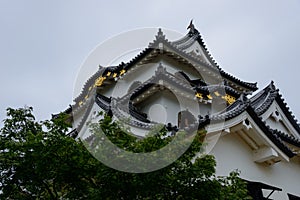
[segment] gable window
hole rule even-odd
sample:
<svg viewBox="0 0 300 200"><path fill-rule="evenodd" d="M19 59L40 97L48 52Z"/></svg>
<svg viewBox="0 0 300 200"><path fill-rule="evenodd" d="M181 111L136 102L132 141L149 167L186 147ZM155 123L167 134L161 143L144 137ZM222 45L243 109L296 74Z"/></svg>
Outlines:
<svg viewBox="0 0 300 200"><path fill-rule="evenodd" d="M187 127L191 124L195 123L196 119L193 114L189 111L187 110L183 110L185 111L180 111L178 114L178 126L179 128L183 128Z"/></svg>

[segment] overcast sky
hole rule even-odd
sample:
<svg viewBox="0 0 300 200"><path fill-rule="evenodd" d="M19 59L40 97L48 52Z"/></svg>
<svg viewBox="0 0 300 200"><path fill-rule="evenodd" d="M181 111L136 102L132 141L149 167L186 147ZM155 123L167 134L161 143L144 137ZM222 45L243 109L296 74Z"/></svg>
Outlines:
<svg viewBox="0 0 300 200"><path fill-rule="evenodd" d="M65 109L72 103L74 82L81 65L89 54L97 45L111 37L122 32L145 27L160 27L174 30L186 34L186 28L192 18L196 27L200 32L210 52L219 65L227 72L243 80L251 82L257 82L261 89L274 80L287 102L299 120L300 115L299 74L300 64L298 60L300 44L300 0L261 0L243 1L239 0L179 1L170 0L140 1L97 1L53 0L49 1L33 0L20 1L10 0L0 0L0 90L1 94L0 107L0 120L4 120L6 107L18 108L26 105L34 107L34 112L39 120L49 119L52 113L56 113Z"/></svg>

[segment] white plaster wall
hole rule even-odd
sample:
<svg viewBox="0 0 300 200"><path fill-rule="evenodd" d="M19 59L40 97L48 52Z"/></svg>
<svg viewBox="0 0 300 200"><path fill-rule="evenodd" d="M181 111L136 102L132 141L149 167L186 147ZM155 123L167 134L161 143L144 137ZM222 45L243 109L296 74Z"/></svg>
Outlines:
<svg viewBox="0 0 300 200"><path fill-rule="evenodd" d="M280 119L280 121L276 121L271 115L266 121L266 124L270 126L271 127L273 128L271 129L276 129L281 131L285 133L291 134L289 130L286 127Z"/></svg>
<svg viewBox="0 0 300 200"><path fill-rule="evenodd" d="M292 135L297 138L300 139L300 137L296 130L285 116L283 112L280 108L278 104L274 101L270 107L262 116L263 118L270 127L272 127L272 129L276 129L280 130L285 133L288 134ZM278 111L279 112L279 116L276 118L280 120L278 121L276 121L274 117L272 115L274 111Z"/></svg>
<svg viewBox="0 0 300 200"><path fill-rule="evenodd" d="M166 113L166 120L164 121L155 121L159 123L164 123L166 124L170 122L174 125L177 125L178 119L178 114L180 111L187 110L191 112L197 120L198 115L200 114L203 116L207 115L211 110L212 109L210 104L206 104L200 103L200 106L197 100L193 99L187 99L177 96L177 97L171 92L166 90L164 91L159 91L155 94L144 101L140 104L138 106L142 112L149 114L149 111L153 105L157 105L157 104L162 106L164 110L161 110L158 114L158 115L162 114L163 116L165 111Z"/></svg>
<svg viewBox="0 0 300 200"><path fill-rule="evenodd" d="M202 48L197 41L193 43L194 44L189 47L189 49L188 47L185 51L189 53L192 52L193 52L203 60L206 61L206 62L211 64L204 54L204 52Z"/></svg>
<svg viewBox="0 0 300 200"><path fill-rule="evenodd" d="M142 109L141 110L141 111L148 114L149 116L149 112L152 106L157 104L162 106L164 110L162 110L157 114L164 114L165 111L166 113L166 117L165 121L157 121L155 122L162 123L172 123L173 125L177 125L177 117L179 110L180 112L180 107L179 103L176 99L176 98L171 92L167 91L157 91L159 92L155 94L141 103L142 104L137 106Z"/></svg>
<svg viewBox="0 0 300 200"><path fill-rule="evenodd" d="M197 79L201 78L201 76L197 70L193 67L189 65L178 64L178 61L174 61L173 59L169 58L167 59L163 59L160 61L166 68L168 72L174 74L179 71L183 71L188 75L190 79Z"/></svg>
<svg viewBox="0 0 300 200"><path fill-rule="evenodd" d="M191 67L188 67L183 65L179 65L175 62L170 59L165 59L163 58L158 60L153 63L144 64L140 66L136 67L134 67L134 71L129 70L127 74L122 78L118 80L118 84L115 86L119 88L120 92L119 96L126 94L131 84L136 81L144 82L152 77L157 69L159 65L160 62L164 68L166 68L167 72L174 74L179 71L183 71L192 79L196 79L201 78L199 74L196 70Z"/></svg>
<svg viewBox="0 0 300 200"><path fill-rule="evenodd" d="M227 175L232 171L236 169L241 170L241 177L248 180L253 181L257 181L261 182L277 187L284 189L282 192L274 192L271 198L277 200L283 200L288 199L287 192L295 195L300 196L300 165L299 158L294 159L290 162L286 162L282 161L271 166L266 165L262 164L258 164L252 161L252 152L250 148L235 134L230 133L226 135L221 137L216 145L210 154L214 155L216 159L217 165L217 174L222 176Z"/></svg>

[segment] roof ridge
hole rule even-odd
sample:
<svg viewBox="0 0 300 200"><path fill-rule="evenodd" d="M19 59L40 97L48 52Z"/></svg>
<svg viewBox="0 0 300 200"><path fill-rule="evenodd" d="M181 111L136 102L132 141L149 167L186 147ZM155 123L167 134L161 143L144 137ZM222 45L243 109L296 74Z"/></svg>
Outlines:
<svg viewBox="0 0 300 200"><path fill-rule="evenodd" d="M243 112L249 107L250 103L249 99L243 94L241 94L239 98L233 103L230 105L224 110L219 113L214 114L211 118L212 121L224 120L228 120L233 118L237 116Z"/></svg>
<svg viewBox="0 0 300 200"><path fill-rule="evenodd" d="M285 100L279 92L278 93L278 94L275 99L276 99L276 101L281 109L284 113L292 125L296 130L300 136L300 126L297 119L296 118L293 114L289 107L288 107L286 102L285 101Z"/></svg>
<svg viewBox="0 0 300 200"><path fill-rule="evenodd" d="M208 58L213 64L220 72L223 75L227 78L229 79L233 79L233 80L238 82L244 86L250 89L252 89L252 91L258 90L257 83L258 82L252 83L244 81L243 81L228 73L223 70L218 64L215 59L214 59L206 46L201 34L200 33L194 26L191 20L190 27L191 25L194 27L188 32L187 36L191 38L191 37L195 37L195 39L199 44L199 45L203 47L205 53ZM193 32L192 30L193 29Z"/></svg>
<svg viewBox="0 0 300 200"><path fill-rule="evenodd" d="M79 95L75 98L74 99L75 103L79 102L80 100L84 99L84 95L85 97L88 92L89 92L88 88L93 85L95 81L99 76L99 75L104 73L106 69L106 68L100 65L99 66L99 67L97 71L85 82Z"/></svg>
<svg viewBox="0 0 300 200"><path fill-rule="evenodd" d="M282 151L290 158L296 155L289 147L285 145L281 139L274 133L273 129L271 129L269 125L267 125L265 121L263 121L262 117L258 116L254 110L251 106L248 106L247 111L254 121L269 139Z"/></svg>
<svg viewBox="0 0 300 200"><path fill-rule="evenodd" d="M251 104L251 105L255 111L259 116L266 112L271 105L274 101L275 100L277 95L278 95L278 91L275 86L273 81L272 80L270 84L269 84L263 89L255 95L254 96L250 98ZM260 100L263 100L261 103Z"/></svg>
<svg viewBox="0 0 300 200"><path fill-rule="evenodd" d="M298 147L300 147L300 140L296 138L292 135L287 134L277 129L273 129L274 132L279 135L279 136L282 140Z"/></svg>

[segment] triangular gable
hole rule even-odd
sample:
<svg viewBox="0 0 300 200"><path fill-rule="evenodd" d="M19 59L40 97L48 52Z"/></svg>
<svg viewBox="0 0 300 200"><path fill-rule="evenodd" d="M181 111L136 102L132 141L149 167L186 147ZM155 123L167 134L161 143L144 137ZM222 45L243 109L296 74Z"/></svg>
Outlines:
<svg viewBox="0 0 300 200"><path fill-rule="evenodd" d="M225 120L225 124L220 127L225 130L227 126L230 129L229 134L238 134L249 146L253 151L254 161L261 163L262 162L266 162L270 164L277 162L283 159L288 161L292 157L300 153L299 148L296 152L295 149L290 146L290 144L296 147L300 147L300 141L277 130L270 128L257 113L251 104L252 102L247 97L243 95L238 99L231 105L227 107L226 111L222 112L210 117L211 121L215 123L219 121Z"/></svg>
<svg viewBox="0 0 300 200"><path fill-rule="evenodd" d="M200 45L205 55L205 59L184 51L182 48L178 48L178 44L175 42L171 42L166 38L160 28L154 41L150 43L148 47L127 63L121 63L117 66L114 66L105 68L99 67L99 69L86 83L81 94L76 98L75 97L75 102L78 104L83 101L87 94L89 89L95 85L99 87L102 86L107 82L116 80L130 72L133 67L136 67L137 64L144 64L148 62L152 59L159 55L163 55L164 54L177 61L194 67L197 72L199 71L204 74L208 76L215 76L220 74L225 81L229 86L241 91L247 92L251 92L257 89L256 83L250 83L244 82L225 72L217 65L209 55L209 53L206 48L199 32L195 35L191 36L190 32L182 39L188 39L192 40Z"/></svg>
<svg viewBox="0 0 300 200"><path fill-rule="evenodd" d="M279 89L276 88L273 81L261 91L251 98L250 97L251 105L257 114L257 115L262 117L270 126L273 125L274 127L281 126L280 130L289 132L289 136L290 135L299 139L300 139L300 127L292 113L287 106L287 105L279 92Z"/></svg>
<svg viewBox="0 0 300 200"><path fill-rule="evenodd" d="M229 82L229 84L233 87L239 86L241 90L243 87L245 91L252 91L252 92L257 90L257 83L250 83L242 81L235 77L225 72L217 63L213 58L207 48L205 44L199 31L195 28L193 24L191 23L189 27L192 26L190 29L189 33L182 38L176 41L172 42L172 44L182 51L199 58L201 60L218 69L219 72L224 79Z"/></svg>

